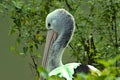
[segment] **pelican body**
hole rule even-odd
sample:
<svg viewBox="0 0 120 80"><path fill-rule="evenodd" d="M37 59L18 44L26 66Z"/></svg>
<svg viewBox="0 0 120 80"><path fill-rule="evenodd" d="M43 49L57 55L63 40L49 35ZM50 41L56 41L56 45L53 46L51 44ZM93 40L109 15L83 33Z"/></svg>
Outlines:
<svg viewBox="0 0 120 80"><path fill-rule="evenodd" d="M42 64L44 68L45 67L49 73L49 76L56 75L60 76L58 77L63 77L67 79L68 80L72 80L73 76L76 72L83 72L88 73L90 69L91 70L94 71L99 75L100 75L100 71L94 67L90 65L83 65L80 63L71 63L64 65L62 63L62 57L64 50L67 46L69 43L71 39L73 34L74 34L75 27L75 23L74 18L69 12L64 9L57 9L47 15L46 20L46 28L48 29L46 41L44 53Z"/></svg>

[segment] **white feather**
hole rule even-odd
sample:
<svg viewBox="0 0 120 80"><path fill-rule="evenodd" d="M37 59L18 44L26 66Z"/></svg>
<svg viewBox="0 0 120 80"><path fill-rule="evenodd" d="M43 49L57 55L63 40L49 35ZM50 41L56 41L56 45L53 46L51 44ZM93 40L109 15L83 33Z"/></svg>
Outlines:
<svg viewBox="0 0 120 80"><path fill-rule="evenodd" d="M70 64L63 65L53 70L49 73L49 76L57 75L57 76L66 78L68 80L72 80L74 72L74 68L75 69L82 63L68 63Z"/></svg>
<svg viewBox="0 0 120 80"><path fill-rule="evenodd" d="M101 73L98 69L91 65L87 65L90 69L91 71L95 73L99 76L101 75Z"/></svg>

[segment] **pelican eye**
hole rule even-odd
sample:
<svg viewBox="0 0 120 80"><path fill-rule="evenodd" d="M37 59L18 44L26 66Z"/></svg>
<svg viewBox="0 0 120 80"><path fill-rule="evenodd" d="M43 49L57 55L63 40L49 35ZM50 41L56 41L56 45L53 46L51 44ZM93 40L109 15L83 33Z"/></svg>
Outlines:
<svg viewBox="0 0 120 80"><path fill-rule="evenodd" d="M50 25L52 24L48 23L48 27L52 26Z"/></svg>

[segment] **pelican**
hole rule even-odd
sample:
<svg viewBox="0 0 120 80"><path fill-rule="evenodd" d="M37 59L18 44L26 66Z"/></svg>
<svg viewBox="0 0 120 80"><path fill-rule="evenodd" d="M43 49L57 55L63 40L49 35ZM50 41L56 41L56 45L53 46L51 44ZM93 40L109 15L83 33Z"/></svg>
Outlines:
<svg viewBox="0 0 120 80"><path fill-rule="evenodd" d="M87 73L91 70L96 73L98 74L96 75L100 75L100 71L98 69L91 65L84 65L80 63L69 63L64 65L62 62L62 57L64 50L67 46L72 38L72 36L74 33L75 27L75 23L74 18L69 12L64 9L57 9L47 15L46 20L46 28L48 29L46 41L44 53L42 64L46 69L49 73L49 76L56 75L60 76L58 77L63 77L67 80L71 80L73 79L73 75L78 72L83 72Z"/></svg>

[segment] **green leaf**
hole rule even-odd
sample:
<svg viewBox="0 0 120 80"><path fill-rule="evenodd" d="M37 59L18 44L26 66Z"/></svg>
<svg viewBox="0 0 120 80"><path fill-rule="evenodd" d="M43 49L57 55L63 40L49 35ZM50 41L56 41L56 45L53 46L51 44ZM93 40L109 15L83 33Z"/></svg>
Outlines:
<svg viewBox="0 0 120 80"><path fill-rule="evenodd" d="M17 8L20 9L22 8L23 2L21 1L16 1L12 0L13 5Z"/></svg>
<svg viewBox="0 0 120 80"><path fill-rule="evenodd" d="M40 66L37 68L37 69L40 74L44 79L48 79L48 73L45 68L44 68Z"/></svg>
<svg viewBox="0 0 120 80"><path fill-rule="evenodd" d="M38 49L38 44L35 44L35 48Z"/></svg>
<svg viewBox="0 0 120 80"><path fill-rule="evenodd" d="M11 51L15 51L15 47L13 46L11 46L10 49Z"/></svg>
<svg viewBox="0 0 120 80"><path fill-rule="evenodd" d="M61 78L57 76L53 75L55 76L48 77L50 78L47 80L67 80L65 78Z"/></svg>
<svg viewBox="0 0 120 80"><path fill-rule="evenodd" d="M28 50L28 47L23 47L23 52L26 54Z"/></svg>

